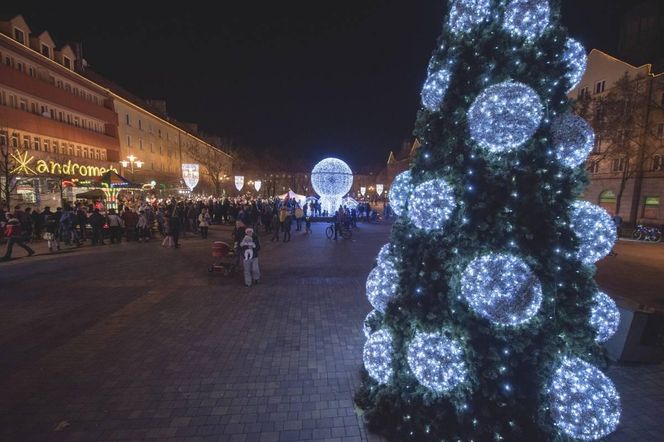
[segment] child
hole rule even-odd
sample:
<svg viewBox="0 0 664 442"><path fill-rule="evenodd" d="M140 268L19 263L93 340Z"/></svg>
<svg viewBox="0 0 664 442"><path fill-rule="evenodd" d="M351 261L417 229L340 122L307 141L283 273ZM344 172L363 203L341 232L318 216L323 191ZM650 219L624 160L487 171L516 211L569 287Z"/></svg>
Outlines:
<svg viewBox="0 0 664 442"><path fill-rule="evenodd" d="M243 239L240 244L240 246L244 252L244 259L249 260L253 259L254 251L253 250L256 246L253 240L253 229L248 227L245 231L245 235Z"/></svg>

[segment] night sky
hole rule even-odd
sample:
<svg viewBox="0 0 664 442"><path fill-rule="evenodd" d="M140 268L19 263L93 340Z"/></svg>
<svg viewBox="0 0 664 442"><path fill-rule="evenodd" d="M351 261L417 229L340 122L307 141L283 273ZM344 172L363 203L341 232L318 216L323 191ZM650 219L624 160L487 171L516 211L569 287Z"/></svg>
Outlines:
<svg viewBox="0 0 664 442"><path fill-rule="evenodd" d="M166 99L170 115L182 121L197 122L205 131L234 139L237 143L255 150L268 150L313 161L330 154L347 160L353 168L384 164L390 150L398 150L403 139L410 138L419 104L419 95L429 58L441 29L446 7L446 0L359 0L315 1L283 0L278 1L221 1L208 8L197 7L194 2L180 2L179 8L151 7L112 2L87 2L83 8L64 7L62 3L22 3L21 11L31 27L49 30L55 39L83 42L84 57L93 69L141 97ZM563 0L563 18L572 34L587 47L615 52L622 1L594 0Z"/></svg>

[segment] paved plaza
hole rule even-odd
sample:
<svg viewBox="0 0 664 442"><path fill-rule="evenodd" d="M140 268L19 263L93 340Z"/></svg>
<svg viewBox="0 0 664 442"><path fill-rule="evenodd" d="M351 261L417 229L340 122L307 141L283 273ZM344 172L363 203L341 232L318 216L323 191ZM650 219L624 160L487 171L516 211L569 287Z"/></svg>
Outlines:
<svg viewBox="0 0 664 442"><path fill-rule="evenodd" d="M183 240L181 250L163 249L158 242L82 248L53 255L40 255L0 264L0 441L144 440L283 441L376 441L380 438L368 434L354 410L352 396L358 385L364 340L361 325L370 307L364 295L364 283L379 247L387 241L390 225L361 225L351 240L329 241L324 236L325 224L316 224L311 238L294 231L291 243L272 243L262 236L261 268L263 276L259 285L245 289L238 274L231 277L206 272L212 260L210 246L213 239L229 239L230 229L213 226L208 242L192 236ZM664 365L620 365L609 371L623 398L623 420L611 441L659 441L664 431ZM619 245L617 260L627 260L631 252ZM617 290L626 283L613 283Z"/></svg>

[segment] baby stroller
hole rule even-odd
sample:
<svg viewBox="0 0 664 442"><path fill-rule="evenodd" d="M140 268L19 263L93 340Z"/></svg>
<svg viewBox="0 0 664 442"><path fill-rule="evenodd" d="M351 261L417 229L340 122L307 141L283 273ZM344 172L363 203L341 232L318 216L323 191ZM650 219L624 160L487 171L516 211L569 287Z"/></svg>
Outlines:
<svg viewBox="0 0 664 442"><path fill-rule="evenodd" d="M215 241L212 245L212 256L218 260L208 268L209 273L216 272L222 272L227 276L234 272L238 266L238 262L235 251L228 243L220 241Z"/></svg>

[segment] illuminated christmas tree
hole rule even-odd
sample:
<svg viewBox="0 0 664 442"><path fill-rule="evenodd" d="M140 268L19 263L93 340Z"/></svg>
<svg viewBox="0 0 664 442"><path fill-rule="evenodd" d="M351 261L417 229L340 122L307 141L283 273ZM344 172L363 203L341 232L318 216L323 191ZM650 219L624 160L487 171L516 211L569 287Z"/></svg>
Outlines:
<svg viewBox="0 0 664 442"><path fill-rule="evenodd" d="M601 345L617 328L619 317L615 303L598 289L593 279L595 263L609 253L617 236L610 216L600 207L578 200L587 182L583 165L595 142L591 127L573 113L566 94L580 82L586 63L586 50L561 27L558 0L453 0L444 21L444 30L430 61L415 132L422 145L409 170L396 178L389 192L392 207L399 217L388 243L382 248L366 283L367 296L374 309L365 319L364 380L355 400L372 430L399 441L484 440L530 441L551 440L598 440L615 430L620 418L620 399L612 381L602 373L608 361Z"/></svg>

